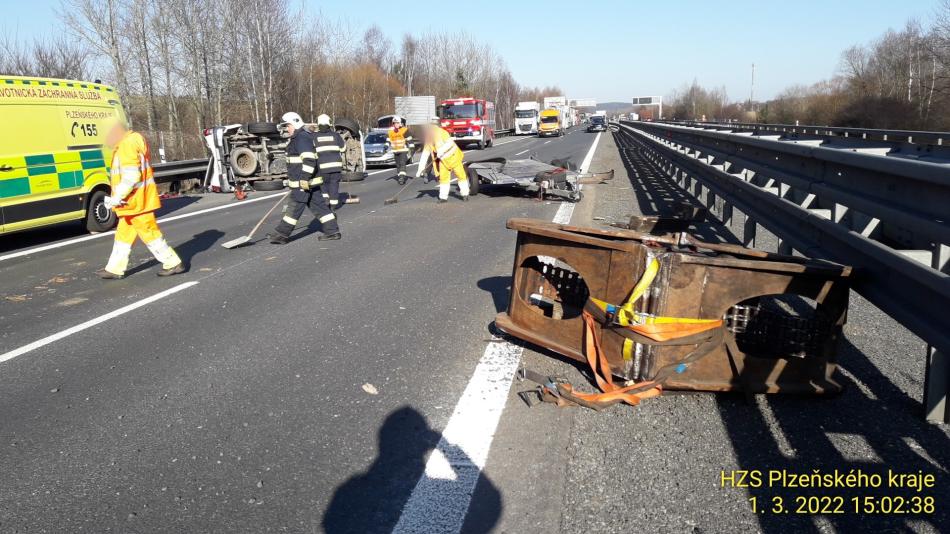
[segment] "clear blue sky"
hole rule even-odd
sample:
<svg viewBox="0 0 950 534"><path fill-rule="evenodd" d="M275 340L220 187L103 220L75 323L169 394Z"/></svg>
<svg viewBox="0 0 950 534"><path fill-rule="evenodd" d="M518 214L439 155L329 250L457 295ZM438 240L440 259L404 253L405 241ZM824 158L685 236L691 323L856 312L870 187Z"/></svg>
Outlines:
<svg viewBox="0 0 950 534"><path fill-rule="evenodd" d="M505 1L420 3L416 1L302 0L306 10L346 21L358 29L378 23L397 45L403 33L464 29L492 45L506 60L517 81L526 85L559 85L571 98L594 97L601 101L627 101L634 95L664 95L694 78L708 87L725 85L731 99L748 99L751 63L756 63L756 98L769 98L793 83L809 84L834 75L842 51L851 45L867 43L891 28L899 29L911 18L929 24L938 0L797 0L789 2L758 0L576 1ZM58 0L34 0L27 2L6 2L0 30L27 39L59 32ZM554 38L546 43L537 37L543 34Z"/></svg>

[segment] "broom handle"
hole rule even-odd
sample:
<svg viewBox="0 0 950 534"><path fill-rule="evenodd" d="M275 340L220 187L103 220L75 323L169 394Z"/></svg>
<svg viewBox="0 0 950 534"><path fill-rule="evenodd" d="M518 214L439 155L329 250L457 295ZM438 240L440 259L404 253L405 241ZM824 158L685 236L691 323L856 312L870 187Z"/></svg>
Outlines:
<svg viewBox="0 0 950 534"><path fill-rule="evenodd" d="M251 237L256 232L267 218L280 204L290 193L289 191L282 195L274 205L268 211L253 228L247 237Z"/></svg>

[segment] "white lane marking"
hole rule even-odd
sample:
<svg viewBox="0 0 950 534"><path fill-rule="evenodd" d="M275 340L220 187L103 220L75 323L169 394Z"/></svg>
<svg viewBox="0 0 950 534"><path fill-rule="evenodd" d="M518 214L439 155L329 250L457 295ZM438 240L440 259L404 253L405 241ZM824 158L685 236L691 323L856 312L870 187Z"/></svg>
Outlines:
<svg viewBox="0 0 950 534"><path fill-rule="evenodd" d="M491 146L501 146L512 143L518 142L524 140L533 138L533 136L512 136L516 138L501 142L495 143Z"/></svg>
<svg viewBox="0 0 950 534"><path fill-rule="evenodd" d="M517 156L525 153L529 151L531 149L528 149L524 150L515 154L515 156Z"/></svg>
<svg viewBox="0 0 950 534"><path fill-rule="evenodd" d="M523 352L523 347L507 342L495 342L488 345L461 397L457 403L439 442L427 461L425 471L418 481L405 505L393 532L401 534L437 532L442 533L458 533L463 526L480 473L486 462L498 423L503 412L514 375ZM575 203L562 202L552 222L564 224L569 223L574 210ZM600 137L598 133L581 166L581 172L587 172Z"/></svg>
<svg viewBox="0 0 950 534"><path fill-rule="evenodd" d="M489 344L474 373L457 404L437 446L427 462L425 472L416 485L393 531L400 534L436 532L441 533L459 532L464 522L473 491L487 459L494 434L508 398L508 392L523 349L516 345L503 342Z"/></svg>
<svg viewBox="0 0 950 534"><path fill-rule="evenodd" d="M173 287L134 303L128 305L85 322L0 355L0 363L5 362L29 352L47 345L127 313L173 294L197 285L198 281L189 281Z"/></svg>
<svg viewBox="0 0 950 534"><path fill-rule="evenodd" d="M50 244L27 249L3 255L0 255L0 262L20 257L55 249L74 244L113 235L116 231L112 230L107 232L99 233ZM159 223L169 222L205 214L225 209L236 208L257 202L278 197L278 196L285 194L282 192L244 200L237 203L230 203L205 209L178 215L166 217L158 219Z"/></svg>
<svg viewBox="0 0 950 534"><path fill-rule="evenodd" d="M543 144L547 144L551 142L553 140L548 140L543 143Z"/></svg>
<svg viewBox="0 0 950 534"><path fill-rule="evenodd" d="M553 220L554 223L561 224L569 224L576 204L571 202L562 202ZM588 172L595 151L600 139L600 133L598 133L594 140L578 171L582 173ZM582 190L582 184L580 187Z"/></svg>

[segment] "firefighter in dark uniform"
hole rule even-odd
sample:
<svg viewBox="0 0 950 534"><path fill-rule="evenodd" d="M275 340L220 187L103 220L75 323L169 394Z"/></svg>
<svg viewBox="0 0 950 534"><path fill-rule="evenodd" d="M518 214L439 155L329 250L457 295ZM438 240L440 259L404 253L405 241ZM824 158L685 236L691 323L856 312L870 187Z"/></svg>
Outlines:
<svg viewBox="0 0 950 534"><path fill-rule="evenodd" d="M337 240L342 237L335 217L320 189L324 182L316 173L318 158L314 151L314 142L312 134L304 129L304 123L297 113L289 112L282 116L283 123L291 136L286 149L288 184L291 190L282 219L273 233L268 236L272 244L285 244L307 206L322 225L323 234L317 239L322 240Z"/></svg>
<svg viewBox="0 0 950 534"><path fill-rule="evenodd" d="M339 189L342 178L343 162L343 154L346 150L345 142L341 136L331 128L330 117L325 114L320 114L317 119L318 130L315 134L315 149L319 164L319 177L323 179L323 196L327 199L331 209L336 210L340 204L339 195Z"/></svg>

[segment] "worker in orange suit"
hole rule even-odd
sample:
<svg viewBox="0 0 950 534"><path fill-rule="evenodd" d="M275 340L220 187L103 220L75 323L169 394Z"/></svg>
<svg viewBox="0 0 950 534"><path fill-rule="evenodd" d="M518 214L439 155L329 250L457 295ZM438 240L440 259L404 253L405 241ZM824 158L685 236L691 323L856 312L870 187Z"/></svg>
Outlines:
<svg viewBox="0 0 950 534"><path fill-rule="evenodd" d="M424 147L419 163L416 177L421 177L425 171L428 159L432 157L432 169L439 182L438 198L440 203L447 203L452 175L456 176L461 199L467 202L470 191L470 186L463 164L463 153L450 134L435 123L439 118L433 118L433 123L425 125L424 132Z"/></svg>
<svg viewBox="0 0 950 534"><path fill-rule="evenodd" d="M156 273L160 276L169 276L186 272L186 267L175 251L166 241L157 224L155 212L161 205L150 162L149 146L142 135L128 129L124 122L119 121L108 130L105 143L113 150L111 169L111 195L105 198L106 207L115 211L118 221L112 253L105 268L97 272L98 277L105 279L120 279L124 277L128 264L132 246L138 237L142 240L156 259L162 264L162 269Z"/></svg>

